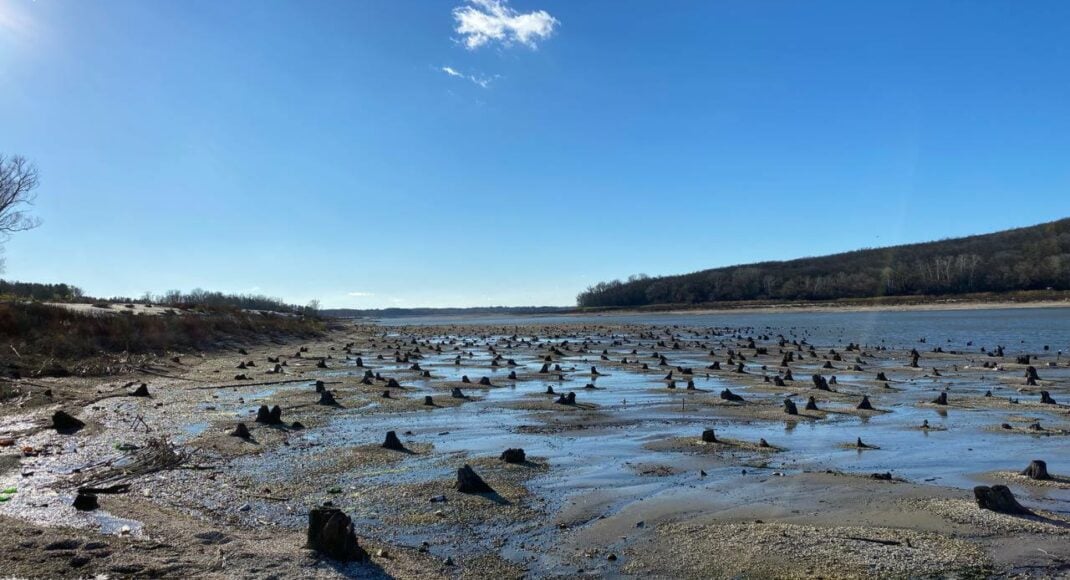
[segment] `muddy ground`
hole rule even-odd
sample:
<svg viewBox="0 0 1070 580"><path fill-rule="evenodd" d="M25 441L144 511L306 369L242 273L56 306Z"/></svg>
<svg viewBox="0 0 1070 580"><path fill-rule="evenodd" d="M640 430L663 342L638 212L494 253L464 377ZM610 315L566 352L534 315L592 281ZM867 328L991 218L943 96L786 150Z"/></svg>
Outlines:
<svg viewBox="0 0 1070 580"><path fill-rule="evenodd" d="M1021 364L1015 352L993 357L993 345L880 345L808 344L799 329L701 328L634 326L385 327L351 324L316 341L244 345L209 354L175 353L127 376L6 381L0 388L0 577L396 577L400 578L641 577L1054 577L1070 573L1070 448L1070 366L1047 351ZM308 511L327 501L351 515L368 562L335 563L304 547ZM1012 516L981 510L973 500L973 485L1007 484L1033 516ZM456 470L467 463L495 492L466 495L455 490ZM1039 483L1016 474L1033 459L1045 459L1055 479ZM79 487L118 492L97 494L98 510L80 511L71 506ZM86 424L75 432L59 433L51 427L53 413L63 410ZM281 425L255 423L260 405L281 407ZM506 448L525 448L526 461L514 465L498 458ZM407 450L382 449L386 431L396 431ZM333 394L338 405L320 405L316 382ZM248 440L230 435L240 421L252 432ZM834 384L815 389L815 373ZM799 414L787 414L784 399L795 402ZM150 397L129 396L144 383ZM1029 365L1041 379L1027 385ZM1041 403L1042 389L1056 402Z"/></svg>

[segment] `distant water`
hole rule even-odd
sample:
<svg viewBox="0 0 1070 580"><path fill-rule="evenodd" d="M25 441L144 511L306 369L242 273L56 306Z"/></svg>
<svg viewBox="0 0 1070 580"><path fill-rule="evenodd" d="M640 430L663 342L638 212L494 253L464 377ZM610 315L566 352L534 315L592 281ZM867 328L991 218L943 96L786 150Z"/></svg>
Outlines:
<svg viewBox="0 0 1070 580"><path fill-rule="evenodd" d="M600 314L533 316L470 316L391 318L378 321L384 325L472 325L505 326L536 324L622 324L730 328L758 334L770 333L803 338L817 345L853 342L865 345L884 345L895 348L917 347L922 339L926 340L924 351L940 346L947 350L968 348L966 343L973 342L972 349L1004 346L1007 353L1022 352L1041 353L1046 345L1053 352L1060 350L1066 355L1070 354L1070 307L1039 308L904 311L820 312L658 313Z"/></svg>

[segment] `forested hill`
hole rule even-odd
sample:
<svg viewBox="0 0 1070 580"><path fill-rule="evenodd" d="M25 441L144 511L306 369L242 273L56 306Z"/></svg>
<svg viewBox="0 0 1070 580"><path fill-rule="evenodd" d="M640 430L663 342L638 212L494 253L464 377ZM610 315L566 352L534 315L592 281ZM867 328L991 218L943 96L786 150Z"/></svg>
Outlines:
<svg viewBox="0 0 1070 580"><path fill-rule="evenodd" d="M632 276L626 281L601 282L578 295L577 302L580 307L632 307L665 304L687 304L747 300L800 301L891 296L938 295L1047 289L1070 290L1070 217L1059 221L988 234L932 242L862 250L820 257L732 266L701 271L689 274L662 277Z"/></svg>

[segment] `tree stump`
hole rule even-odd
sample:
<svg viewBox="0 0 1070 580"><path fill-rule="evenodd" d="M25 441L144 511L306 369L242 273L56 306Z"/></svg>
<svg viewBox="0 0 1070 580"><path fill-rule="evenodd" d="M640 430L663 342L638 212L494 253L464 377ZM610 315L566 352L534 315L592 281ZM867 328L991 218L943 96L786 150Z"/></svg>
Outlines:
<svg viewBox="0 0 1070 580"><path fill-rule="evenodd" d="M732 402L744 402L744 398L741 396L733 393L728 389L724 389L720 394L720 398Z"/></svg>
<svg viewBox="0 0 1070 580"><path fill-rule="evenodd" d="M813 396L809 396L807 402L805 406L805 410L814 411L819 410L817 405L816 400Z"/></svg>
<svg viewBox="0 0 1070 580"><path fill-rule="evenodd" d="M52 417L52 423L53 427L57 432L67 434L73 433L78 431L85 427L85 423L65 412L61 410L55 412Z"/></svg>
<svg viewBox="0 0 1070 580"><path fill-rule="evenodd" d="M427 406L434 406L434 403L432 397L428 395L424 397L424 405Z"/></svg>
<svg viewBox="0 0 1070 580"><path fill-rule="evenodd" d="M482 377L479 381L479 385L484 386L492 386L491 382L489 378L490 377Z"/></svg>
<svg viewBox="0 0 1070 580"><path fill-rule="evenodd" d="M1041 404L1050 404L1054 405L1058 403L1049 395L1051 394L1045 390L1040 392L1041 396Z"/></svg>
<svg viewBox="0 0 1070 580"><path fill-rule="evenodd" d="M466 493L494 493L494 491L469 465L465 464L462 468L458 469L457 476L456 488L459 492Z"/></svg>
<svg viewBox="0 0 1070 580"><path fill-rule="evenodd" d="M324 389L320 394L320 398L318 402L319 405L330 406L340 406L336 399L331 391Z"/></svg>
<svg viewBox="0 0 1070 580"><path fill-rule="evenodd" d="M100 506L96 495L91 493L87 493L79 491L74 499L73 506L76 510L83 511L94 511Z"/></svg>
<svg viewBox="0 0 1070 580"><path fill-rule="evenodd" d="M459 388L454 387L451 391L451 397L453 398L462 399L466 398L461 389Z"/></svg>
<svg viewBox="0 0 1070 580"><path fill-rule="evenodd" d="M388 431L387 433L382 447L386 449L398 451L406 451L407 449L403 445L397 436L395 431Z"/></svg>
<svg viewBox="0 0 1070 580"><path fill-rule="evenodd" d="M784 398L784 411L789 415L798 415L797 405L789 398Z"/></svg>
<svg viewBox="0 0 1070 580"><path fill-rule="evenodd" d="M502 452L500 459L506 463L519 464L526 462L526 456L525 451L521 448L509 448Z"/></svg>
<svg viewBox="0 0 1070 580"><path fill-rule="evenodd" d="M239 422L234 430L230 434L231 436L238 437L244 440L247 440L251 438L251 433L248 428L243 422Z"/></svg>
<svg viewBox="0 0 1070 580"><path fill-rule="evenodd" d="M1030 515L1033 513L1021 505L1015 498L1010 490L1006 486L1000 485L996 485L991 487L985 486L975 486L974 493L978 506L982 509L1013 515Z"/></svg>
<svg viewBox="0 0 1070 580"><path fill-rule="evenodd" d="M933 404L940 405L948 405L947 393L943 391L933 402Z"/></svg>
<svg viewBox="0 0 1070 580"><path fill-rule="evenodd" d="M131 396L136 397L151 397L148 389L147 384L143 383L136 389L131 394Z"/></svg>
<svg viewBox="0 0 1070 580"><path fill-rule="evenodd" d="M1047 470L1046 462L1042 460L1032 460L1026 469L1021 472L1021 474L1035 480L1050 480L1051 478Z"/></svg>
<svg viewBox="0 0 1070 580"><path fill-rule="evenodd" d="M859 410L874 410L874 409L869 400L868 395L864 395L862 401L855 407Z"/></svg>
<svg viewBox="0 0 1070 580"><path fill-rule="evenodd" d="M712 443L717 442L717 440L714 429L704 429L701 435L701 441L708 443Z"/></svg>
<svg viewBox="0 0 1070 580"><path fill-rule="evenodd" d="M309 512L309 521L307 533L307 547L336 560L346 562L367 560L368 554L359 546L351 519L339 509L331 507L316 507Z"/></svg>

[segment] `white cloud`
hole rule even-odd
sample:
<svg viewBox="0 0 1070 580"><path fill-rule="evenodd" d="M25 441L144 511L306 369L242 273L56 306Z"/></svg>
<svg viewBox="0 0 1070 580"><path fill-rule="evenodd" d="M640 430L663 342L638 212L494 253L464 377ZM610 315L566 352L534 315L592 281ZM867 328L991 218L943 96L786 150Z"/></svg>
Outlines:
<svg viewBox="0 0 1070 580"><path fill-rule="evenodd" d="M440 70L450 76L453 77L467 80L485 89L489 88L492 78L465 74L449 66L444 66L440 68Z"/></svg>
<svg viewBox="0 0 1070 580"><path fill-rule="evenodd" d="M376 295L370 292L355 291L353 292L349 292L347 295L351 297L371 297Z"/></svg>
<svg viewBox="0 0 1070 580"><path fill-rule="evenodd" d="M506 47L519 43L533 49L537 47L537 42L550 37L559 21L542 9L526 13L520 13L508 6L506 0L468 0L468 5L453 8L453 15L456 22L455 31L460 34L466 47L473 50L493 42L497 42Z"/></svg>

